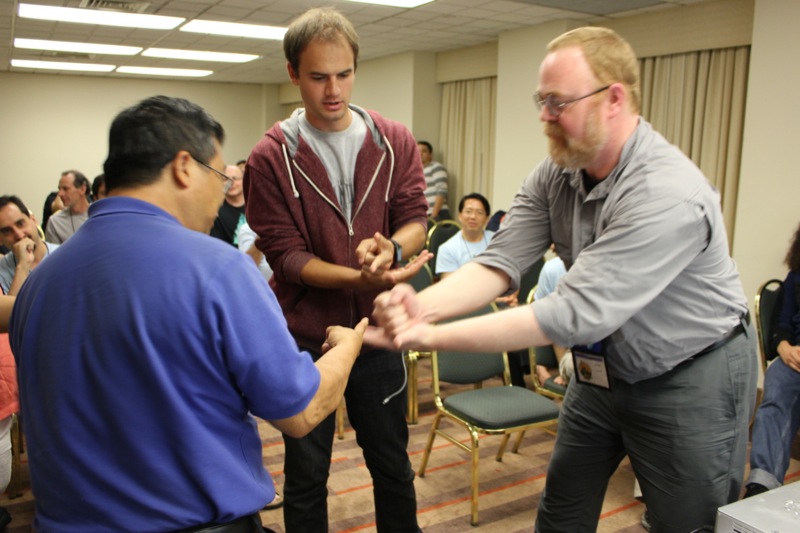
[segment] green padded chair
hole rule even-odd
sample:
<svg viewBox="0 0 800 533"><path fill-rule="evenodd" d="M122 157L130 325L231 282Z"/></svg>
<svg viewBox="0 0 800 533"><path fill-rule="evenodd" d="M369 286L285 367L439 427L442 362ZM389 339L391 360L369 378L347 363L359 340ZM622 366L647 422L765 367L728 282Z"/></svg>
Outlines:
<svg viewBox="0 0 800 533"><path fill-rule="evenodd" d="M420 478L424 477L436 435L441 436L471 454L471 522L473 526L478 524L479 446L478 442L479 434L495 434L503 437L495 460L501 461L510 436L532 428L549 426L555 422L559 413L559 407L553 402L526 388L514 387L509 384L509 370L506 352L482 353L447 351L433 351L432 356L433 380L435 401L437 412L431 427L419 472ZM444 417L467 430L471 441L466 445L456 436L439 426ZM444 396L441 386L442 382L464 385L471 384L476 388ZM503 385L483 387L483 381L503 375ZM470 316L494 312L497 308L491 304Z"/></svg>

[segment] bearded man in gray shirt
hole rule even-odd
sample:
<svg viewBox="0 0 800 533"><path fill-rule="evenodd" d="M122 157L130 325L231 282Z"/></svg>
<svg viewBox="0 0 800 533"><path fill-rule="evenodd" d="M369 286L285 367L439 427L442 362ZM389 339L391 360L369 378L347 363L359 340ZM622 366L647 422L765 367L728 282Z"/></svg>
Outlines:
<svg viewBox="0 0 800 533"><path fill-rule="evenodd" d="M576 383L568 389L559 421L559 430L537 516L536 532L595 531L609 477L628 454L646 501L653 531L686 532L713 525L718 507L738 499L744 472L749 417L753 411L757 373L755 335L749 321L746 298L735 265L729 254L718 194L696 166L640 117L639 75L636 57L628 43L610 29L584 26L552 40L540 68L537 99L551 154L525 181L507 215L506 222L482 255L417 296L409 286L400 285L376 299L375 317L383 329L369 331L368 341L415 349L510 350L553 343L574 347ZM434 322L472 310L519 285L520 276L553 242L568 269L555 292L529 306L432 327Z"/></svg>

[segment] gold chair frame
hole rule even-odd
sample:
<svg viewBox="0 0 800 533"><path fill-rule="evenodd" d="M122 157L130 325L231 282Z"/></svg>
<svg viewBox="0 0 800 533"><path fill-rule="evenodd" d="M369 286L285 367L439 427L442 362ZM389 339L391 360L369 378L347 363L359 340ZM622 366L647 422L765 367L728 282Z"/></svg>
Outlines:
<svg viewBox="0 0 800 533"><path fill-rule="evenodd" d="M525 388L511 386L508 358L506 352L498 352L503 361L502 386L513 390L528 400L536 404L536 409L541 411L541 419L509 427L497 428L487 428L481 427L450 411L445 405L445 400L441 393L439 370L439 351L432 351L433 385L437 412L431 427L418 474L420 478L424 478L435 438L439 435L463 450L471 454L471 474L470 478L471 498L471 525L478 526L479 466L479 435L504 435L495 458L501 462L511 435L515 433L520 435L513 449L513 454L518 452L522 434L525 430L552 425L557 420L559 409L553 402ZM444 417L467 429L470 436L470 443L466 444L438 426ZM474 383L475 389L482 389L482 383ZM493 357L487 353L486 357Z"/></svg>

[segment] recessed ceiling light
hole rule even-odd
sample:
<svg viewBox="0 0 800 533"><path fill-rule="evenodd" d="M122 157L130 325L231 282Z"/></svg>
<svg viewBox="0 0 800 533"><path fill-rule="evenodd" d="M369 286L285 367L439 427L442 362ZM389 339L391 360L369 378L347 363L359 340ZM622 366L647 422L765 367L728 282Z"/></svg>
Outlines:
<svg viewBox="0 0 800 533"><path fill-rule="evenodd" d="M117 73L141 74L145 75L166 76L193 77L203 77L213 74L213 71L207 70L180 69L168 68L138 67L132 66L121 66L116 69Z"/></svg>
<svg viewBox="0 0 800 533"><path fill-rule="evenodd" d="M76 71L103 72L110 72L115 69L115 65L88 64L82 63L54 62L48 61L23 60L11 59L11 67L23 68L61 70Z"/></svg>
<svg viewBox="0 0 800 533"><path fill-rule="evenodd" d="M424 4L430 3L435 0L349 0L347 1L380 5L392 7L407 8L414 8Z"/></svg>
<svg viewBox="0 0 800 533"><path fill-rule="evenodd" d="M140 52L142 48L138 47L111 45L95 44L72 42L54 41L33 39L15 38L14 43L15 48L84 53L91 54L128 55L134 55Z"/></svg>
<svg viewBox="0 0 800 533"><path fill-rule="evenodd" d="M282 40L288 28L260 25L223 22L200 20L192 20L180 28L180 31L227 36L256 38L261 39Z"/></svg>
<svg viewBox="0 0 800 533"><path fill-rule="evenodd" d="M173 49L149 48L142 53L143 56L165 58L176 59L240 63L248 62L258 58L260 56L256 55L233 53L226 53L206 51L197 51Z"/></svg>
<svg viewBox="0 0 800 533"><path fill-rule="evenodd" d="M186 20L185 18L142 14L124 13L86 9L46 6L27 4L19 4L18 13L20 17L64 22L117 26L150 29L173 29Z"/></svg>

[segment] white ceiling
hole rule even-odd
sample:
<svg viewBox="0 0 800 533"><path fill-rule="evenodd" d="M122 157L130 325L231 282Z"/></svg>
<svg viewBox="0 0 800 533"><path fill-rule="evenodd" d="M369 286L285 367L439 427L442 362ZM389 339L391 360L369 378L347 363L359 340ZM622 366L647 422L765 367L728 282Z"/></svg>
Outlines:
<svg viewBox="0 0 800 533"><path fill-rule="evenodd" d="M663 9L677 8L707 0L437 0L413 9L391 8L341 0L151 0L137 0L131 3L148 3L144 13L197 19L284 26L311 6L335 6L352 21L360 37L360 61L411 51L439 52L496 41L500 33L557 19L567 19L596 23L606 20ZM25 59L140 66L206 69L215 71L211 76L197 79L203 81L254 83L284 83L287 77L281 41L211 36L178 31L145 30L21 19L17 15L18 0L0 0L0 72L35 72L30 69L10 67L11 59ZM236 64L151 58L140 56L75 55L13 48L14 38L40 39L149 47L174 48L257 54L262 58L243 64ZM23 0L32 4L81 7L81 0ZM67 72L67 74L112 77L134 76L119 74L87 74ZM108 5L118 2L102 0Z"/></svg>

